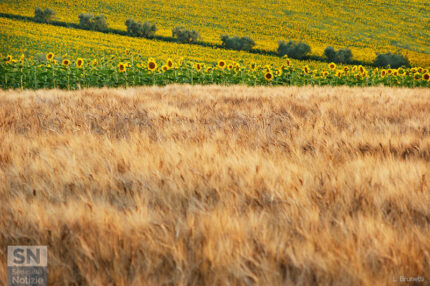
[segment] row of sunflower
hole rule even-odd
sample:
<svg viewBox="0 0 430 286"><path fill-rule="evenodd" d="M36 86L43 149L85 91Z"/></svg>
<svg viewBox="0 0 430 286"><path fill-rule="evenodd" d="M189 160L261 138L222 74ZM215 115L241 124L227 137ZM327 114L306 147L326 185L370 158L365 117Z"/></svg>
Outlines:
<svg viewBox="0 0 430 286"><path fill-rule="evenodd" d="M231 84L260 85L330 85L373 86L378 85L416 87L430 87L430 73L428 69L422 67L391 69L369 69L363 66L339 67L333 63L328 64L325 69L312 69L308 66L300 67L294 66L288 58L283 59L283 65L268 64L263 66L255 63L245 64L238 62L229 62L222 60L212 63L193 62L180 58L161 60L132 55L119 58L114 56L98 59L89 59L79 58L72 60L67 55L57 56L50 52L45 55L46 60L29 59L23 55L17 58L9 55L0 62L0 87L4 89L15 88L31 89L50 88L76 89L84 87L107 87L153 85L164 85L173 83L202 84Z"/></svg>

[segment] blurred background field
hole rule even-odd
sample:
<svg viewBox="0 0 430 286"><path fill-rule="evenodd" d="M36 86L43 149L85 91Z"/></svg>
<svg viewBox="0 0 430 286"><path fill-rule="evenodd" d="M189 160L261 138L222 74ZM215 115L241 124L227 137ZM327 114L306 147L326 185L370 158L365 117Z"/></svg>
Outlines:
<svg viewBox="0 0 430 286"><path fill-rule="evenodd" d="M204 42L220 44L220 34L226 34L252 37L256 42L256 48L275 51L279 40L302 40L310 44L314 55L322 55L324 48L331 45L337 48L350 47L355 59L370 62L375 56L376 52L398 51L408 56L413 66L430 66L430 35L429 31L430 5L422 1L339 1L335 0L323 1L301 1L297 0L283 1L222 1L218 0L200 1L68 1L49 0L45 1L27 0L29 1L0 1L0 11L7 14L33 16L35 7L40 6L54 9L59 20L77 24L79 13L106 14L110 28L125 30L124 21L129 18L156 23L158 30L157 35L171 36L171 29L177 26L183 26L199 30ZM203 57L233 59L253 57L253 61L277 61L262 55L253 55L200 47L179 46L175 44L125 38L117 35L104 35L94 32L90 33L26 23L22 24L2 18L0 34L3 53L12 49L25 49L47 51L46 46L51 45L56 53L75 52L80 54L101 53L107 50L123 50L127 45L139 52L159 56L163 53L190 57L194 60Z"/></svg>

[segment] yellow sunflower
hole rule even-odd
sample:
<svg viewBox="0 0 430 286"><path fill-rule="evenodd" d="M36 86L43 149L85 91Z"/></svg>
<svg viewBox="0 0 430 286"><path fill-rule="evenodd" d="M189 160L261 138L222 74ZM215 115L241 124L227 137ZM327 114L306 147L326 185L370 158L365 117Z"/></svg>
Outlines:
<svg viewBox="0 0 430 286"><path fill-rule="evenodd" d="M287 66L290 66L291 64L289 59L286 59L286 62Z"/></svg>
<svg viewBox="0 0 430 286"><path fill-rule="evenodd" d="M267 81L271 81L273 79L273 75L272 72L268 71L270 72L266 72L264 76L265 80Z"/></svg>
<svg viewBox="0 0 430 286"><path fill-rule="evenodd" d="M168 59L166 64L169 69L173 68L173 62L170 58Z"/></svg>
<svg viewBox="0 0 430 286"><path fill-rule="evenodd" d="M62 65L67 67L68 66L70 65L70 60L66 59L65 58L62 62Z"/></svg>
<svg viewBox="0 0 430 286"><path fill-rule="evenodd" d="M307 75L308 73L309 75L310 71L308 66L304 66L304 71Z"/></svg>
<svg viewBox="0 0 430 286"><path fill-rule="evenodd" d="M348 72L349 70L349 68L347 67L345 67L343 68L344 72Z"/></svg>
<svg viewBox="0 0 430 286"><path fill-rule="evenodd" d="M148 61L148 70L153 71L155 71L157 69L157 65L155 61L156 60L150 59Z"/></svg>
<svg viewBox="0 0 430 286"><path fill-rule="evenodd" d="M222 69L224 69L226 65L226 62L223 60L219 60L217 66Z"/></svg>
<svg viewBox="0 0 430 286"><path fill-rule="evenodd" d="M228 64L227 67L228 70L230 70L234 67L233 66L232 64Z"/></svg>
<svg viewBox="0 0 430 286"><path fill-rule="evenodd" d="M387 75L387 71L384 69L382 70L381 71L381 77L385 77Z"/></svg>
<svg viewBox="0 0 430 286"><path fill-rule="evenodd" d="M428 73L424 73L422 77L422 79L426 81L430 81L430 74Z"/></svg>
<svg viewBox="0 0 430 286"><path fill-rule="evenodd" d="M82 58L78 58L76 62L76 66L79 68L83 66L84 62L84 61Z"/></svg>
<svg viewBox="0 0 430 286"><path fill-rule="evenodd" d="M200 72L202 68L202 65L200 63L196 63L194 67L195 67L196 71Z"/></svg>
<svg viewBox="0 0 430 286"><path fill-rule="evenodd" d="M51 52L47 54L46 57L47 60L50 61L54 58L54 54Z"/></svg>
<svg viewBox="0 0 430 286"><path fill-rule="evenodd" d="M167 71L168 69L169 71L169 68L167 64L165 65L163 65L161 69L162 69L163 72Z"/></svg>
<svg viewBox="0 0 430 286"><path fill-rule="evenodd" d="M393 71L392 69L388 69L387 72L388 75L390 75L394 72Z"/></svg>
<svg viewBox="0 0 430 286"><path fill-rule="evenodd" d="M423 68L422 67L418 67L417 71L419 72L417 73L422 73L423 72Z"/></svg>
<svg viewBox="0 0 430 286"><path fill-rule="evenodd" d="M343 74L342 70L337 70L336 72L336 76L339 77Z"/></svg>
<svg viewBox="0 0 430 286"><path fill-rule="evenodd" d="M123 63L119 63L118 66L118 71L121 73L126 71L126 64Z"/></svg>
<svg viewBox="0 0 430 286"><path fill-rule="evenodd" d="M418 72L414 74L414 79L416 80L420 80L421 78L420 72L419 74Z"/></svg>
<svg viewBox="0 0 430 286"><path fill-rule="evenodd" d="M330 70L334 70L336 68L336 64L332 62L332 63L329 64L329 68Z"/></svg>
<svg viewBox="0 0 430 286"><path fill-rule="evenodd" d="M364 74L366 70L365 69L362 65L358 65L360 66L358 68L361 74Z"/></svg>
<svg viewBox="0 0 430 286"><path fill-rule="evenodd" d="M255 63L251 63L249 67L251 71L255 71L256 67L256 64Z"/></svg>
<svg viewBox="0 0 430 286"><path fill-rule="evenodd" d="M93 66L97 66L98 64L98 63L97 59L93 59L91 62L91 63Z"/></svg>
<svg viewBox="0 0 430 286"><path fill-rule="evenodd" d="M11 62L13 58L11 55L8 55L7 58L7 62Z"/></svg>

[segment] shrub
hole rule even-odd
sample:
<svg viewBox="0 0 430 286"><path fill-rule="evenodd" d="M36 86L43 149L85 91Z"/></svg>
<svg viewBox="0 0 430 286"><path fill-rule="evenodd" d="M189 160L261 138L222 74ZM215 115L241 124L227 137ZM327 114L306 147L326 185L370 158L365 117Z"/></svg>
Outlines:
<svg viewBox="0 0 430 286"><path fill-rule="evenodd" d="M228 49L241 50L249 51L250 50L255 46L255 42L249 37L247 36L239 38L238 36L230 37L226 35L222 35L221 37L222 45Z"/></svg>
<svg viewBox="0 0 430 286"><path fill-rule="evenodd" d="M106 17L104 15L100 15L94 16L90 14L86 14L82 13L79 16L79 25L81 28L89 30L104 31L108 30L108 25L106 21Z"/></svg>
<svg viewBox="0 0 430 286"><path fill-rule="evenodd" d="M185 43L190 43L197 42L199 38L200 40L200 35L198 31L192 30L188 30L183 27L177 27L173 29L172 30L172 37L176 38L178 42Z"/></svg>
<svg viewBox="0 0 430 286"><path fill-rule="evenodd" d="M336 52L334 48L330 46L328 46L324 51L324 55L326 56L329 61L334 61L336 54Z"/></svg>
<svg viewBox="0 0 430 286"><path fill-rule="evenodd" d="M329 46L325 49L324 54L327 58L329 61L337 63L348 63L351 61L352 57L352 53L350 49L348 48L339 49L337 52L333 47Z"/></svg>
<svg viewBox="0 0 430 286"><path fill-rule="evenodd" d="M49 8L44 9L44 10L39 7L38 6L35 10L35 14L34 19L36 22L45 23L49 23L55 20L55 11Z"/></svg>
<svg viewBox="0 0 430 286"><path fill-rule="evenodd" d="M290 40L288 43L283 42L285 41L280 41L278 47L278 54L281 56L288 55L288 57L296 59L303 59L307 54L311 52L310 46L308 44L301 42L295 42Z"/></svg>
<svg viewBox="0 0 430 286"><path fill-rule="evenodd" d="M410 67L410 63L407 57L401 54L393 54L389 52L387 53L381 54L377 54L377 56L373 62L375 66L382 67L390 66L392 68L398 68L403 66L406 67Z"/></svg>
<svg viewBox="0 0 430 286"><path fill-rule="evenodd" d="M157 30L155 24L152 24L148 22L140 23L142 22L137 22L132 19L127 19L129 20L126 20L125 24L127 27L127 33L132 36L148 38L152 38Z"/></svg>

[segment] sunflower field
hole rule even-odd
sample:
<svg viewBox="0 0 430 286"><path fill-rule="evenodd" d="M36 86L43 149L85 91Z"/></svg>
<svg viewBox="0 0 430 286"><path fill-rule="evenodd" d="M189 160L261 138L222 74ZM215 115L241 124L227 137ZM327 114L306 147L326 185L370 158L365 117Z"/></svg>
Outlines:
<svg viewBox="0 0 430 286"><path fill-rule="evenodd" d="M49 88L74 89L93 87L123 87L147 85L165 85L174 83L189 84L220 84L225 85L238 84L254 86L259 85L337 85L360 86L373 86L377 85L415 87L430 87L430 71L421 67L406 69L368 69L362 66L340 67L333 63L328 64L324 69L318 70L307 66L301 67L294 66L288 58L284 58L281 66L270 63L263 66L253 63L246 65L242 62L231 62L221 59L214 63L191 62L182 58L169 58L161 60L157 60L134 54L127 50L122 57L111 56L107 58L96 59L82 58L71 58L67 55L57 56L51 52L47 53L43 59L26 58L24 54L18 57L8 55L0 63L0 87L4 89L32 89Z"/></svg>
<svg viewBox="0 0 430 286"><path fill-rule="evenodd" d="M73 23L79 23L78 15L82 13L105 14L110 28L125 30L124 22L129 18L151 22L157 25L159 35L170 36L172 28L179 26L185 26L199 31L204 42L221 44L220 35L227 33L240 36L249 36L256 41L256 48L275 51L279 40L301 40L311 45L313 55L322 55L324 49L329 45L338 48L349 47L352 51L355 59L370 62L375 58L376 53L393 52L398 51L408 56L413 65L430 66L430 33L426 22L430 13L430 7L425 1L409 0L397 0L389 1L381 0L363 1L316 0L308 1L293 0L277 1L238 0L230 1L217 0L195 1L170 0L150 1L114 0L91 1L76 0L72 1L47 0L42 2L38 0L23 0L21 1L0 1L0 12L7 14L27 16L32 17L37 6L44 8L52 8L56 13L58 20ZM102 42L99 49L95 44L100 36L96 35L94 40L88 39L82 42L83 46L92 46L102 52L106 44ZM6 34L10 37L23 35L19 29L13 29ZM34 26L24 29L29 37L37 33ZM52 30L50 37L58 40L62 35ZM159 41L152 44L163 49ZM0 30L4 38L6 31Z"/></svg>

